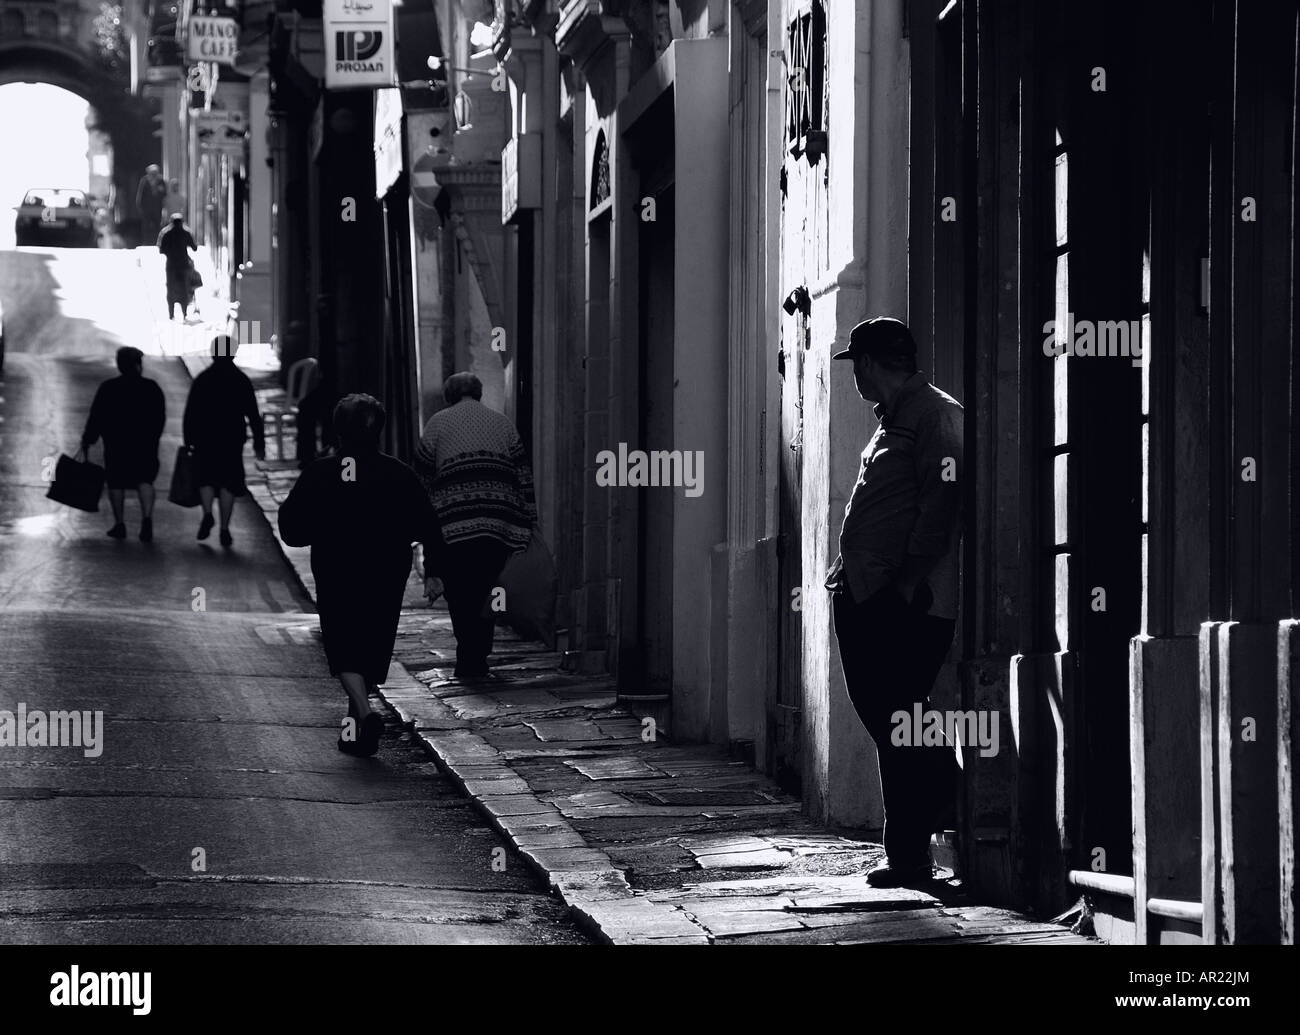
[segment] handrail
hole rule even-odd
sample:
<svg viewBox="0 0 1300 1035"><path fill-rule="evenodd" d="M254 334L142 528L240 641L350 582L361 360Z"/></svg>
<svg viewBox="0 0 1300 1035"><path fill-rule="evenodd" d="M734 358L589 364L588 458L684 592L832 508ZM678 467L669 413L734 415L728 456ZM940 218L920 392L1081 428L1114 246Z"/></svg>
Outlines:
<svg viewBox="0 0 1300 1035"><path fill-rule="evenodd" d="M1150 898L1147 903L1148 912L1161 917L1196 924L1202 924L1204 916L1203 903L1199 901L1187 901L1158 898Z"/></svg>
<svg viewBox="0 0 1300 1035"><path fill-rule="evenodd" d="M1070 870L1068 876L1069 882L1077 887L1113 895L1130 898L1135 898L1135 882L1133 877L1085 870Z"/></svg>

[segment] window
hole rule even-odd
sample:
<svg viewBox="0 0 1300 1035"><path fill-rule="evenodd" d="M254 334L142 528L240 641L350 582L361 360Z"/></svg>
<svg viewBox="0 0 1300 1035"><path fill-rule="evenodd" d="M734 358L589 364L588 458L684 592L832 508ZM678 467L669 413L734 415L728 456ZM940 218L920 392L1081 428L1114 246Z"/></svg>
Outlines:
<svg viewBox="0 0 1300 1035"><path fill-rule="evenodd" d="M1073 469L1070 452L1069 419L1070 392L1068 356L1063 351L1053 359L1054 419L1051 481L1054 497L1054 513L1055 594L1058 601L1070 599L1070 554L1077 531L1070 525L1070 479ZM1068 152L1058 129L1055 136L1054 177L1054 242L1055 246L1054 313L1055 343L1062 341L1072 318L1070 311L1069 240L1069 169ZM1078 645L1071 640L1071 609L1058 607L1055 618L1056 648L1062 652Z"/></svg>
<svg viewBox="0 0 1300 1035"><path fill-rule="evenodd" d="M608 146L605 134L602 130L597 133L592 164L592 177L589 207L593 211L609 198L611 193Z"/></svg>
<svg viewBox="0 0 1300 1035"><path fill-rule="evenodd" d="M790 25L788 46L787 117L787 143L790 154L797 158L806 156L810 165L816 165L826 150L825 89L825 52L826 24L824 11L820 0L812 0L809 9L795 18Z"/></svg>

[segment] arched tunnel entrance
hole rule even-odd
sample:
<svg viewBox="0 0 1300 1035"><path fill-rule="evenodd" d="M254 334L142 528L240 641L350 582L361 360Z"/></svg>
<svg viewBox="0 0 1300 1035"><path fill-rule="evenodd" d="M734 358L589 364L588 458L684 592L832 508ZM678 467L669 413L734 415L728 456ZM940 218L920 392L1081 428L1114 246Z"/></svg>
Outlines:
<svg viewBox="0 0 1300 1035"><path fill-rule="evenodd" d="M0 11L0 86L15 83L42 83L64 89L88 101L92 116L87 128L106 134L112 149L111 177L115 204L109 214L121 226L130 226L135 219L135 187L146 165L160 161L160 143L154 135L153 115L157 109L157 101L131 95L127 74L107 71L78 49L51 41L31 39L16 34L12 6L5 4ZM39 141L3 141L4 149L41 146ZM0 207L16 204L16 200L0 199Z"/></svg>

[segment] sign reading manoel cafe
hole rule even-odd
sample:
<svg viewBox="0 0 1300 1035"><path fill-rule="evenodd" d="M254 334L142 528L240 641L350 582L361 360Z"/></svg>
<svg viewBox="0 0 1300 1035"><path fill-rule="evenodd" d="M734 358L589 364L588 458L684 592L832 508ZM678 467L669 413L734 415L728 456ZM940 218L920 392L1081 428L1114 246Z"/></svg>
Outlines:
<svg viewBox="0 0 1300 1035"><path fill-rule="evenodd" d="M235 19L227 17L194 15L189 19L187 57L192 62L210 62L219 64L232 65L237 55L239 27Z"/></svg>
<svg viewBox="0 0 1300 1035"><path fill-rule="evenodd" d="M347 89L361 87L387 87L395 85L394 35L391 0L323 0L325 55L325 84L327 89Z"/></svg>

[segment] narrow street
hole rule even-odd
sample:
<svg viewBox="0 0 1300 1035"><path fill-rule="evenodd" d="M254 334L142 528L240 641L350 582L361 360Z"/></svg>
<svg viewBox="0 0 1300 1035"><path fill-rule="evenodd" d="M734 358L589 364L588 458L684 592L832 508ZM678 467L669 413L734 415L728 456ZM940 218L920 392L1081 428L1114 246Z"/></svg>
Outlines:
<svg viewBox="0 0 1300 1035"><path fill-rule="evenodd" d="M380 754L371 760L350 759L334 747L344 698L328 672L312 614L258 509L244 498L235 513L233 549L195 541L197 514L164 501L189 379L178 359L157 357L149 298L134 252L27 249L0 253L0 293L8 345L0 404L0 710L103 712L101 755L75 747L0 746L0 943L578 943L586 939L413 741L391 726ZM162 384L168 405L152 545L138 542L139 510L132 493L127 502L127 540L109 540L107 500L98 515L78 512L45 499L44 460L74 451L97 383L114 374L113 350L126 343L146 350L145 374Z"/></svg>
<svg viewBox="0 0 1300 1035"><path fill-rule="evenodd" d="M535 1014L560 993L584 1016L613 1016L648 981L661 1015L738 1024L756 965L791 989L825 985L823 946L845 947L872 986L927 1005L935 974L962 1021L998 988L1034 1019L1173 1009L1179 1015L1285 1006L1288 983L1275 947L1300 943L1300 241L1300 4L1092 0L0 0L0 864L0 990L12 1012L99 1008L183 1023L220 1016L377 1022L381 1001L420 1017L478 1003ZM724 948L703 973L660 949Z"/></svg>

